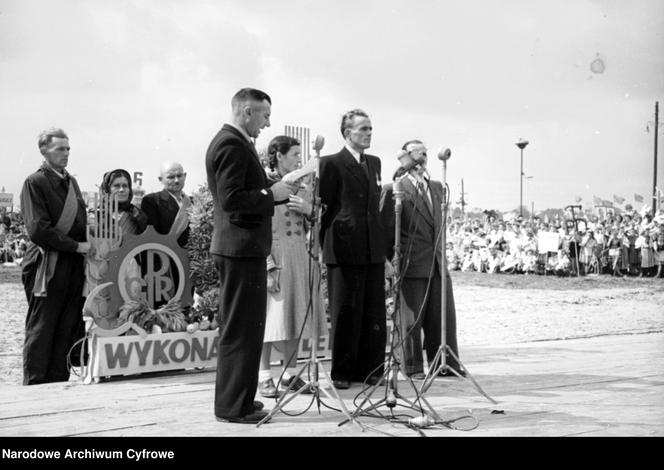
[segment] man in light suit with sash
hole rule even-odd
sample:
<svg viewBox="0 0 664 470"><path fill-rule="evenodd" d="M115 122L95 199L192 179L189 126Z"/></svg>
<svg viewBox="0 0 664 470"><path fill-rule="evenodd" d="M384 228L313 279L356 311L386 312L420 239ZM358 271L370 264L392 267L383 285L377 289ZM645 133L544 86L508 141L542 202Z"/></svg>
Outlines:
<svg viewBox="0 0 664 470"><path fill-rule="evenodd" d="M70 148L67 134L62 129L50 128L40 134L38 140L39 149L44 158L42 166L25 180L20 197L23 214L30 241L22 266L22 279L29 306L26 321L23 354L23 384L27 385L68 380L70 373L67 361L67 355L73 345L85 332L82 319L84 272L84 254L89 251L90 245L86 240L86 206L75 178L66 171Z"/></svg>

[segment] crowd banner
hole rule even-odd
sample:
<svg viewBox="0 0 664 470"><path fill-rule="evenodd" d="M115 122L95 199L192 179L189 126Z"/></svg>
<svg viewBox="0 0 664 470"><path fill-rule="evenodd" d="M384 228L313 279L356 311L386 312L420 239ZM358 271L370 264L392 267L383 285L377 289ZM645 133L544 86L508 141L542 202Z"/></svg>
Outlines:
<svg viewBox="0 0 664 470"><path fill-rule="evenodd" d="M551 252L557 252L559 245L559 237L558 233L552 232L540 232L538 235L538 252L541 254L545 254Z"/></svg>
<svg viewBox="0 0 664 470"><path fill-rule="evenodd" d="M7 208L12 208L13 206L13 193L6 193L2 192L4 193L0 193L0 207Z"/></svg>

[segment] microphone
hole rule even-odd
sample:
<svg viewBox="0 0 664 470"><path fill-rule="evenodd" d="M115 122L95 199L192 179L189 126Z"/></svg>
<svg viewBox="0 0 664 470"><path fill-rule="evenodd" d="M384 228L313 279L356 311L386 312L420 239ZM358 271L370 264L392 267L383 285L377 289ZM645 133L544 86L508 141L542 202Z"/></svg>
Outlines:
<svg viewBox="0 0 664 470"><path fill-rule="evenodd" d="M325 142L325 138L321 135L317 135L313 144L313 149L316 153L317 156L319 156L320 151L323 147Z"/></svg>
<svg viewBox="0 0 664 470"><path fill-rule="evenodd" d="M442 161L447 161L451 156L451 150L448 148L441 147L439 151L438 152L438 159Z"/></svg>
<svg viewBox="0 0 664 470"><path fill-rule="evenodd" d="M424 159L414 159L410 154L410 153L402 149L397 156L397 160L398 159L401 165L401 167L397 169L394 178L395 179L407 173L412 169L417 167L424 163Z"/></svg>

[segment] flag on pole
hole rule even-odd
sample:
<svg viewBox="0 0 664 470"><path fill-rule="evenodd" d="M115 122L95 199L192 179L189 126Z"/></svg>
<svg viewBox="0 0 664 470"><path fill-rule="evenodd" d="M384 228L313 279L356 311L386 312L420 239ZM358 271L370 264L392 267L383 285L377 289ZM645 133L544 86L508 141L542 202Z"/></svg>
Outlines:
<svg viewBox="0 0 664 470"><path fill-rule="evenodd" d="M603 200L602 203L602 205L609 208L613 208L614 206L612 201L607 200Z"/></svg>
<svg viewBox="0 0 664 470"><path fill-rule="evenodd" d="M625 198L618 196L614 194L613 197L614 202L616 202L618 204L623 204L623 203L625 200Z"/></svg>
<svg viewBox="0 0 664 470"><path fill-rule="evenodd" d="M602 202L600 198L593 195L593 203L596 207L597 206L601 205L601 201Z"/></svg>
<svg viewBox="0 0 664 470"><path fill-rule="evenodd" d="M638 202L643 203L644 201L644 200L643 196L636 193L635 192L634 197L635 202Z"/></svg>

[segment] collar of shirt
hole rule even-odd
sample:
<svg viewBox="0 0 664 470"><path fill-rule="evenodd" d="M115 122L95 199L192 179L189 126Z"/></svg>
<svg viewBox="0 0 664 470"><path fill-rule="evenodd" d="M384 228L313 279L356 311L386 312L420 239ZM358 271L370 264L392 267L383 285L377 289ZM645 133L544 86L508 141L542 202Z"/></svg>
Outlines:
<svg viewBox="0 0 664 470"><path fill-rule="evenodd" d="M43 166L44 170L49 171L58 176L62 180L66 179L67 175L67 171L63 169L62 173L59 172L54 169L48 164L44 160Z"/></svg>
<svg viewBox="0 0 664 470"><path fill-rule="evenodd" d="M184 192L181 193L181 198L178 200L176 196L169 191L167 189L168 194L175 200L179 207L182 207L182 201L186 196Z"/></svg>
<svg viewBox="0 0 664 470"><path fill-rule="evenodd" d="M348 150L358 163L359 165L360 161L361 153L352 148L347 144L345 146L347 150Z"/></svg>
<svg viewBox="0 0 664 470"><path fill-rule="evenodd" d="M253 145L254 145L254 143L251 137L247 134L245 130L238 126L234 124L229 122L228 125L234 128L240 132L246 139L247 141Z"/></svg>
<svg viewBox="0 0 664 470"><path fill-rule="evenodd" d="M424 197L425 196L430 204L432 203L431 194L430 195L428 180L422 176L409 172L408 177L416 188L417 188L419 192L419 183L423 184L421 187Z"/></svg>
<svg viewBox="0 0 664 470"><path fill-rule="evenodd" d="M408 177L415 186L417 186L417 184L421 182L424 186L424 188L428 188L428 180L424 177L417 174L413 174L412 172L408 172Z"/></svg>

